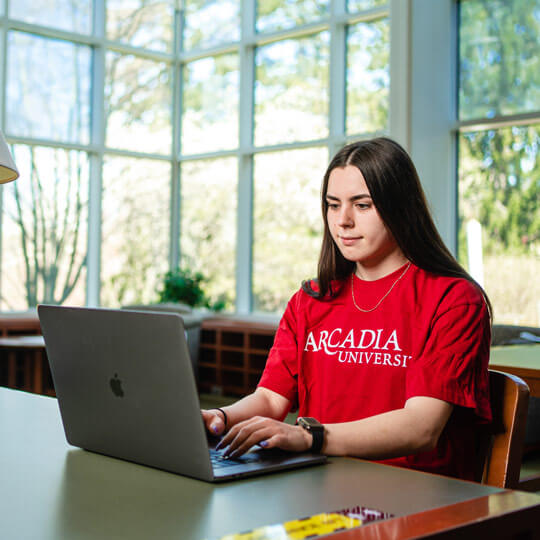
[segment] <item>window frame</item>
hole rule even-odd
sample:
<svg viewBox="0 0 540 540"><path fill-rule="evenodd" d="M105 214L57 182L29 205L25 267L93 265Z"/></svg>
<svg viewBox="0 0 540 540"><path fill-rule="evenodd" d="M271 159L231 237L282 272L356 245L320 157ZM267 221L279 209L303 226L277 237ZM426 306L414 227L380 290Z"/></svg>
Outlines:
<svg viewBox="0 0 540 540"><path fill-rule="evenodd" d="M109 155L166 160L171 163L170 194L171 209L169 263L172 269L181 262L181 205L182 183L180 168L181 162L206 158L234 156L238 159L237 247L236 252L236 313L249 314L252 310L253 205L253 158L258 153L326 145L331 156L344 144L362 137L389 135L402 144L411 154L417 166L442 236L452 250L456 249L457 213L457 177L456 146L457 130L467 128L456 123L456 71L457 0L389 0L386 5L357 13L347 13L346 0L331 0L329 17L319 21L280 31L261 33L255 31L256 0L241 0L241 32L239 41L205 49L182 51L179 33L182 27L181 1L176 0L174 16L174 46L170 53L151 51L107 39L105 31L105 0L93 0L93 31L89 36L8 19L6 1L0 18L0 57L3 63L0 73L0 125L9 143L71 148L88 152L90 167L86 304L97 307L100 303L101 237L101 201L103 158ZM5 128L7 34L15 30L88 45L92 48L91 134L89 145L73 144L12 136ZM255 66L254 59L256 47L284 39L309 35L325 29L330 31L330 43L328 137L316 140L256 147L253 143ZM105 144L104 89L105 73L105 55L107 50L167 62L173 70L171 113L172 137L170 152L164 156L107 148ZM239 143L237 149L194 155L181 155L182 69L189 61L233 51L239 54L240 74ZM390 64L389 117L387 129L373 133L345 134L346 29L348 25L386 17L390 18Z"/></svg>

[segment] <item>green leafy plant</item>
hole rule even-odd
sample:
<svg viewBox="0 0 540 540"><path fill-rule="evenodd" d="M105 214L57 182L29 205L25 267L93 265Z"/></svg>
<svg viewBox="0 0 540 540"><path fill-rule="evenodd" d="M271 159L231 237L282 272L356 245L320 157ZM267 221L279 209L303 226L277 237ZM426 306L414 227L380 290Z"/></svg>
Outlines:
<svg viewBox="0 0 540 540"><path fill-rule="evenodd" d="M206 307L215 311L223 310L225 306L225 301L221 298L214 302L208 298L202 286L206 278L199 272L193 272L188 269L177 268L174 270L170 271L165 274L163 282L163 287L158 293L158 300L160 303L177 302L184 303L193 307Z"/></svg>

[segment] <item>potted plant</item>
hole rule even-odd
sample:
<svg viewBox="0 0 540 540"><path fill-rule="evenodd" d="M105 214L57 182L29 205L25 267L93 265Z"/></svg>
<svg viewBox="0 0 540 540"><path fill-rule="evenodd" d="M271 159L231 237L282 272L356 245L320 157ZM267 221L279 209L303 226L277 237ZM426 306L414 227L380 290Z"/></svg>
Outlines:
<svg viewBox="0 0 540 540"><path fill-rule="evenodd" d="M211 301L202 288L205 278L201 273L192 271L186 268L177 268L166 273L163 278L163 282L157 292L158 300L156 304L123 306L128 309L151 311L162 311L179 313L183 320L190 354L195 374L197 374L197 367L200 337L200 329L202 321L212 315L208 310L219 311L224 308L225 302L221 299L215 302ZM193 308L203 308L194 311Z"/></svg>
<svg viewBox="0 0 540 540"><path fill-rule="evenodd" d="M205 278L201 272L193 272L188 269L177 268L166 273L164 277L162 290L158 291L159 299L159 303L175 303L186 304L192 307L200 307L207 308L213 311L220 311L224 309L225 305L225 301L221 298L214 302L207 296L202 287Z"/></svg>

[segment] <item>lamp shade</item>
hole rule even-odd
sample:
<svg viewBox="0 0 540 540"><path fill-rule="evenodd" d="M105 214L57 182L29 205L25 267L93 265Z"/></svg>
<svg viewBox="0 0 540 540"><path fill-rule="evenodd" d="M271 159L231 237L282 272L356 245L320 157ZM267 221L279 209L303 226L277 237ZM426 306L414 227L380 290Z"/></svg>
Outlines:
<svg viewBox="0 0 540 540"><path fill-rule="evenodd" d="M15 180L19 175L18 171L13 160L10 152L2 132L0 130L0 183L6 183Z"/></svg>

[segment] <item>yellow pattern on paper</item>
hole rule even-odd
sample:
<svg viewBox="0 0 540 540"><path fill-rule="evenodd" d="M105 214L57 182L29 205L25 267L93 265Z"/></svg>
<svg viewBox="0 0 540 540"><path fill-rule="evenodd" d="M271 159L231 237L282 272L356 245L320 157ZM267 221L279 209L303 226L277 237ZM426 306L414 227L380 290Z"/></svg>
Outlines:
<svg viewBox="0 0 540 540"><path fill-rule="evenodd" d="M335 532L339 530L349 529L360 526L363 522L359 519L335 513L321 513L308 518L290 521L282 524L261 527L247 532L223 536L219 540L300 540L308 538L314 538Z"/></svg>

